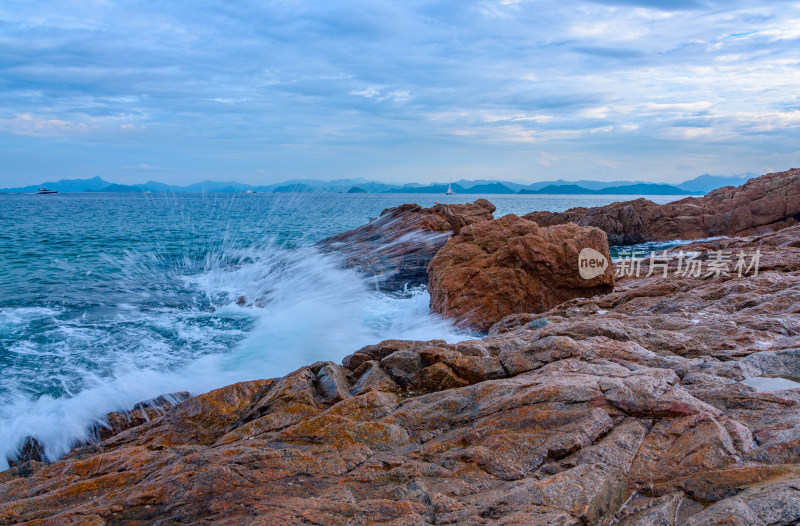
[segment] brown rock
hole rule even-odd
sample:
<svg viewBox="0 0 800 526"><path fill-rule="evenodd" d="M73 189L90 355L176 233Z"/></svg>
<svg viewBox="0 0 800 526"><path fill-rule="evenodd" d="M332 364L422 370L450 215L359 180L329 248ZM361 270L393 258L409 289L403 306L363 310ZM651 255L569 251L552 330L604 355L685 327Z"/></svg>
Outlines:
<svg viewBox="0 0 800 526"><path fill-rule="evenodd" d="M682 489L685 494L694 499L703 502L715 502L738 494L748 487L771 479L778 478L792 473L799 474L796 465L738 465L731 467L697 472L680 479L676 485Z"/></svg>
<svg viewBox="0 0 800 526"><path fill-rule="evenodd" d="M34 438L28 436L18 450L16 459L10 461L9 464L11 467L27 463L31 461L38 462L42 462L44 456L44 448L40 442Z"/></svg>
<svg viewBox="0 0 800 526"><path fill-rule="evenodd" d="M380 364L383 369L388 372L401 387L413 387L419 384L419 379L418 374L423 366L422 360L418 353L411 350L398 350L381 360Z"/></svg>
<svg viewBox="0 0 800 526"><path fill-rule="evenodd" d="M609 244L622 245L677 239L687 240L717 236L741 236L773 232L785 227L797 224L800 219L800 169L793 169L785 172L773 173L750 180L738 187L726 187L715 190L702 197L692 197L661 205L654 203L643 198L594 208L574 208L561 213L545 212L535 212L523 216L544 226L571 223L600 228L608 234Z"/></svg>
<svg viewBox="0 0 800 526"><path fill-rule="evenodd" d="M503 366L512 376L537 369L549 363L567 358L578 357L582 354L581 347L573 340L566 336L547 336L534 342L530 345L521 350L507 351L500 354L499 358Z"/></svg>
<svg viewBox="0 0 800 526"><path fill-rule="evenodd" d="M665 420L656 423L646 438L637 456L629 476L637 487L646 491L655 491L657 487L662 492L666 492L664 488L670 489L676 478L700 471L708 470L732 464L740 460L730 437L724 428L713 416L706 414L698 414L681 418Z"/></svg>
<svg viewBox="0 0 800 526"><path fill-rule="evenodd" d="M719 501L685 521L687 526L736 525L790 525L800 523L800 478L795 474L755 485L732 497Z"/></svg>
<svg viewBox="0 0 800 526"><path fill-rule="evenodd" d="M349 391L351 386L341 366L332 363L328 363L321 368L317 375L317 384L324 401L328 403L335 403L350 397Z"/></svg>
<svg viewBox="0 0 800 526"><path fill-rule="evenodd" d="M425 368L420 371L420 387L427 390L436 391L467 386L469 382L457 376L452 369L443 363L439 362Z"/></svg>
<svg viewBox="0 0 800 526"><path fill-rule="evenodd" d="M431 309L445 316L455 318L460 324L485 331L507 315L523 312L542 312L566 300L608 292L613 289L613 273L609 264L603 274L590 279L581 278L578 268L578 255L584 247L594 249L608 259L608 246L602 231L570 225L541 228L533 222L511 214L496 220L483 222L466 227L456 236L449 240L429 263Z"/></svg>
<svg viewBox="0 0 800 526"><path fill-rule="evenodd" d="M354 372L352 376L357 379L350 392L354 395L358 395L370 390L377 390L391 392L399 390L397 384L391 376L381 368L379 362L373 360L364 363Z"/></svg>
<svg viewBox="0 0 800 526"><path fill-rule="evenodd" d="M471 384L493 379L503 378L509 376L498 358L489 356L461 356L444 358L443 363L449 366L456 375Z"/></svg>
<svg viewBox="0 0 800 526"><path fill-rule="evenodd" d="M161 416L168 410L178 403L190 397L189 392L180 392L160 396L154 399L138 403L131 410L123 412L115 412L108 414L105 421L96 427L96 435L100 440L104 440L130 428L138 426L155 419Z"/></svg>
<svg viewBox="0 0 800 526"><path fill-rule="evenodd" d="M617 515L615 524L622 526L673 526L683 523L687 518L703 509L702 504L686 499L682 494L677 493L655 498L650 498L639 496L631 499Z"/></svg>
<svg viewBox="0 0 800 526"><path fill-rule="evenodd" d="M626 490L624 484L617 473L607 471L597 465L583 465L541 480L527 480L511 491L507 493L490 506L496 510L505 507L522 511L530 507L540 507L564 511L573 517L579 518L585 524L590 524L616 511L624 503Z"/></svg>
<svg viewBox="0 0 800 526"><path fill-rule="evenodd" d="M441 204L425 209L415 204L405 204L398 207L384 210L379 218L355 229L325 239L317 245L324 251L336 253L343 257L347 265L358 269L373 277L381 289L390 290L427 283L426 269L428 262L449 237L467 225L492 219L495 206L485 199L478 199L474 203L445 205Z"/></svg>

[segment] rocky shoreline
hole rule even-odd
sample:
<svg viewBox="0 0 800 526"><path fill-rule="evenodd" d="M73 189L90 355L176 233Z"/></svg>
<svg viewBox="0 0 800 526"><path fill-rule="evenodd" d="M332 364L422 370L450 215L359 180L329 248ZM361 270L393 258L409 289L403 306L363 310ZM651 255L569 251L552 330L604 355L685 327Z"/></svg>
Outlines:
<svg viewBox="0 0 800 526"><path fill-rule="evenodd" d="M585 244L607 257L608 244L600 229L617 236L619 225L594 221L609 210L571 211L568 219L583 226L557 226L566 216L547 221L544 214L494 219L490 203L424 210L413 205L385 212L378 220L334 240L344 246L356 235L363 243L350 262L377 276L429 275L433 308L469 326L488 330L488 337L457 343L388 340L355 351L340 364L319 361L281 378L240 383L187 399L180 395L136 408L131 416L117 415L98 443L79 447L50 465L29 458L0 474L0 524L291 524L758 525L788 525L800 522L800 389L760 390L744 381L755 378L800 379L800 231L794 207L800 203L800 170L760 177L737 189L720 189L708 197L721 200L716 221L707 197L659 208L661 217L685 218L689 208L706 210L691 216L704 225L736 224L735 237L693 242L662 253L659 267L644 256L638 278L622 261L586 283L576 281L578 253ZM674 238L705 238L717 230L668 230ZM746 217L743 202L765 188L771 215L759 214L767 198L756 198ZM377 256L368 246L385 246L387 234L393 249ZM686 271L688 258L704 266L703 272ZM736 270L737 254L747 255L748 268ZM695 219L670 219L671 224L695 224ZM420 232L434 242L414 242Z"/></svg>
<svg viewBox="0 0 800 526"><path fill-rule="evenodd" d="M784 172L768 174L751 180L738 187L725 187L717 189L702 197L692 197L661 205L642 199L617 203L595 208L573 208L562 213L534 212L525 217L543 226L574 222L579 225L599 227L606 232L611 245L626 245L651 241L688 240L718 236L738 237L767 233L800 223L800 168Z"/></svg>

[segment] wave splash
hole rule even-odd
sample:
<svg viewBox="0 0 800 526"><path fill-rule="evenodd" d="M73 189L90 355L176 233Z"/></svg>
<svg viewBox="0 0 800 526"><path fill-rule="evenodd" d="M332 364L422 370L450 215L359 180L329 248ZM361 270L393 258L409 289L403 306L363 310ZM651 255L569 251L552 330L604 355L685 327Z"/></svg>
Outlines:
<svg viewBox="0 0 800 526"><path fill-rule="evenodd" d="M428 295L422 288L399 295L379 294L357 272L343 268L336 256L320 254L312 248L288 249L271 244L265 247L245 249L207 256L200 272L190 272L190 265L166 270L145 262L158 259L149 254L127 258L123 288L127 286L129 302L115 311L113 323L94 328L94 332L74 329L82 346L109 362L101 372L89 365L71 364L70 375L80 375L79 388L64 389L62 394L37 395L19 386L6 385L0 395L0 470L6 469L28 437L36 439L46 460L56 460L77 444L93 440L93 426L102 425L106 413L130 409L134 404L167 393L186 391L197 394L235 382L279 376L319 360L337 361L362 346L390 338L423 340L442 339L452 342L471 337L428 310ZM55 322L58 312L48 309L25 312L8 309L0 313L0 330L18 333L35 317L49 317ZM170 298L169 305L141 308L142 297L151 300L160 292ZM32 354L54 352L38 344L22 341L17 352ZM192 344L215 339L234 343L204 347ZM146 281L158 282L157 291L147 290ZM176 291L190 292L180 302ZM63 335L62 346L69 347L71 340ZM228 340L217 338L227 331ZM115 331L113 338L102 331ZM63 324L57 330L70 332Z"/></svg>

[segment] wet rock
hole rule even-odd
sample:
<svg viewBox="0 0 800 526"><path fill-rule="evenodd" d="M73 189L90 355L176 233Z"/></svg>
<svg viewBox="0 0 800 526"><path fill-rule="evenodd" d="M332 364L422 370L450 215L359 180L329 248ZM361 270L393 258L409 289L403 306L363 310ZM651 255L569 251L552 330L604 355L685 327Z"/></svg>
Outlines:
<svg viewBox="0 0 800 526"><path fill-rule="evenodd" d="M129 411L109 413L104 421L95 427L95 433L100 440L104 440L120 433L130 428L138 426L160 417L175 405L190 397L189 392L179 392L160 396L156 398L138 403Z"/></svg>
<svg viewBox="0 0 800 526"><path fill-rule="evenodd" d="M397 351L411 350L418 349L429 346L435 346L441 344L446 344L446 342L439 340L434 340L426 342L420 342L408 340L386 340L377 344L369 345L358 350L354 355L346 357L343 361L349 368L353 369L353 361L356 355L364 355L368 356L370 360L381 360ZM361 358L358 358L359 361L365 361Z"/></svg>
<svg viewBox="0 0 800 526"><path fill-rule="evenodd" d="M335 364L330 363L323 366L317 374L317 385L325 403L335 403L350 397L349 391L351 386L344 373L341 367Z"/></svg>
<svg viewBox="0 0 800 526"><path fill-rule="evenodd" d="M26 464L31 461L42 462L45 456L44 453L44 448L39 441L32 437L27 437L19 448L15 459L9 462L10 467Z"/></svg>
<svg viewBox="0 0 800 526"><path fill-rule="evenodd" d="M383 290L401 290L406 286L414 286L427 283L426 267L431 258L444 244L450 236L459 232L464 226L492 219L495 206L485 199L478 199L474 203L445 205L441 204L425 209L415 204L406 204L383 211L377 219L350 231L332 236L322 241L318 245L322 250L340 255L348 266L358 269L375 279L376 285Z"/></svg>

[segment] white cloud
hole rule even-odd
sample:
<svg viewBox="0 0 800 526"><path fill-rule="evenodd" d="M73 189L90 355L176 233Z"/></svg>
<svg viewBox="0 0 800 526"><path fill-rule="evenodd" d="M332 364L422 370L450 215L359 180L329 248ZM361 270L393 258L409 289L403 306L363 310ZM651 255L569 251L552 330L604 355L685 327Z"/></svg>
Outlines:
<svg viewBox="0 0 800 526"><path fill-rule="evenodd" d="M668 103L656 102L650 102L644 103L638 106L638 109L648 112L668 112L691 113L702 111L710 108L714 105L709 101L696 101L694 102L672 102Z"/></svg>
<svg viewBox="0 0 800 526"><path fill-rule="evenodd" d="M666 129L663 133L664 137L672 139L692 141L703 140L721 140L730 138L729 134L724 135L717 131L711 128L687 127L674 127Z"/></svg>
<svg viewBox="0 0 800 526"><path fill-rule="evenodd" d="M582 117L593 119L604 119L610 116L612 112L612 107L605 105L601 106L580 110L578 114Z"/></svg>
<svg viewBox="0 0 800 526"><path fill-rule="evenodd" d="M390 92L386 96L386 98L390 99L396 102L404 102L411 99L411 93L407 90L395 90Z"/></svg>
<svg viewBox="0 0 800 526"><path fill-rule="evenodd" d="M783 20L780 25L760 32L760 35L768 37L771 41L790 40L800 39L800 18L794 18L796 19Z"/></svg>
<svg viewBox="0 0 800 526"><path fill-rule="evenodd" d="M83 134L98 126L79 122L72 122L59 119L52 119L42 118L29 114L18 114L11 118L0 119L0 129L13 134L41 137L52 137L65 136L79 134Z"/></svg>
<svg viewBox="0 0 800 526"><path fill-rule="evenodd" d="M550 153L542 151L538 153L538 164L544 167L549 167L554 165L558 161L558 157Z"/></svg>
<svg viewBox="0 0 800 526"><path fill-rule="evenodd" d="M745 112L736 112L730 116L740 124L746 126L746 129L758 132L765 132L797 127L800 126L800 110L792 110L788 111Z"/></svg>
<svg viewBox="0 0 800 526"><path fill-rule="evenodd" d="M246 102L250 99L244 98L224 98L216 97L216 98L209 99L214 102L218 102L224 104L234 104L244 102Z"/></svg>
<svg viewBox="0 0 800 526"><path fill-rule="evenodd" d="M354 90L350 92L351 94L368 98L374 98L379 96L380 94L379 88L373 87L369 87L362 90Z"/></svg>
<svg viewBox="0 0 800 526"><path fill-rule="evenodd" d="M383 101L388 100L399 103L405 102L411 99L411 94L409 90L400 90L398 89L387 91L385 86L371 86L361 90L354 90L350 91L351 95L359 96L378 101Z"/></svg>

